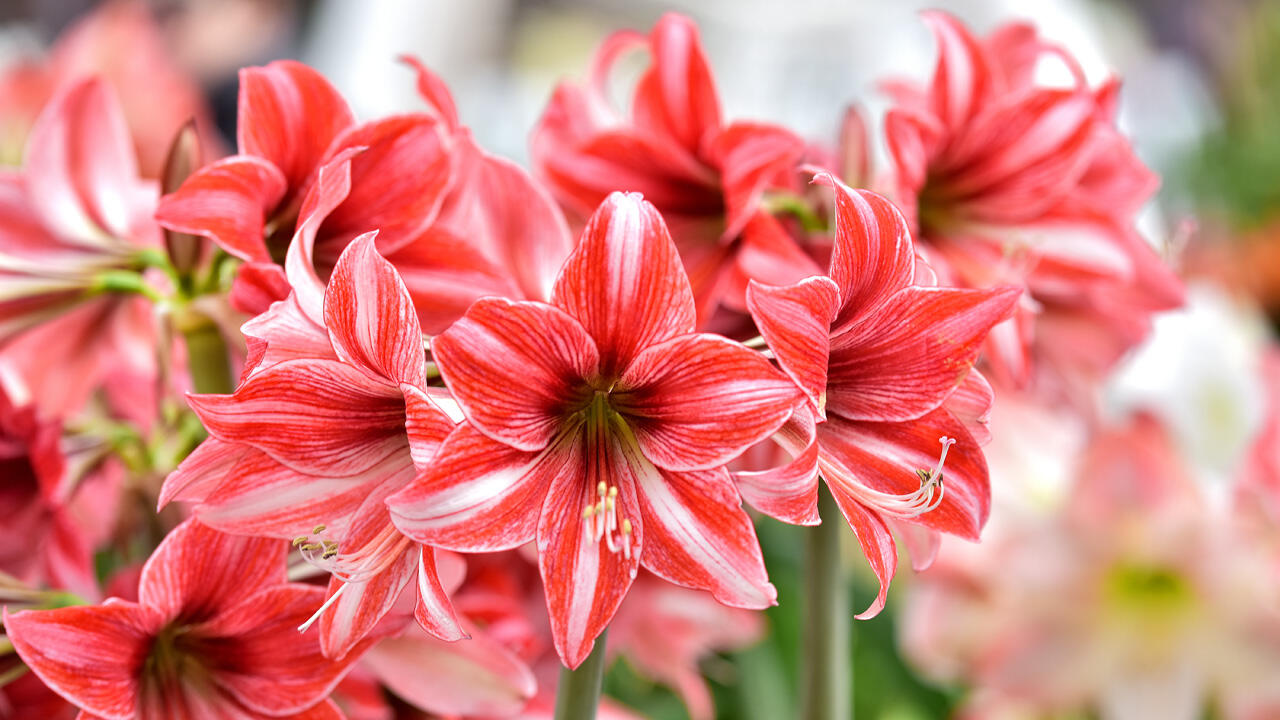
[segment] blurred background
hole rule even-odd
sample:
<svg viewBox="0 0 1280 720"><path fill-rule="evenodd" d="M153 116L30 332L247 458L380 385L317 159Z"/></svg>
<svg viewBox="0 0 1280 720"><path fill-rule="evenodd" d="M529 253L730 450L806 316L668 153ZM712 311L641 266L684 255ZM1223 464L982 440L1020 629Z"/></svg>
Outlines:
<svg viewBox="0 0 1280 720"><path fill-rule="evenodd" d="M1080 60L1092 83L1117 73L1124 80L1120 120L1144 161L1163 176L1163 187L1142 221L1145 236L1166 249L1192 287L1189 307L1159 319L1153 337L1118 373L1107 392L1121 450L1150 446L1177 470L1151 469L1118 451L1109 457L1082 429L1052 413L997 404L991 456L995 505L986 541L976 547L948 537L934 570L899 574L885 614L854 625L856 710L858 718L1007 717L1083 717L1142 700L1093 684L1067 649L1048 659L983 645L1001 623L1000 607L1024 611L1018 642L1043 650L1057 642L1094 642L1063 630L1074 622L1100 626L1099 616L1075 617L1097 594L1064 610L1048 607L1062 589L1096 581L1110 617L1136 602L1141 618L1178 612L1200 571L1175 572L1138 549L1141 560L1114 560L1098 578L1070 574L1083 530L1071 520L1082 473L1178 474L1194 486L1192 515L1231 502L1241 475L1280 466L1280 433L1267 434L1278 384L1267 360L1280 313L1280 3L1257 0L1081 0L921 2L710 0L699 2L524 0L159 0L130 4L67 0L2 0L0 18L0 164L19 164L26 130L43 100L41 74L65 65L94 68L113 77L129 111L146 117L148 93L193 93L189 106L211 136L208 154L235 148L236 69L280 58L298 58L328 75L362 119L420 107L410 71L396 56L414 54L446 79L480 145L527 164L527 137L557 80L584 77L593 50L611 30L648 27L667 9L691 14L700 25L727 117L777 121L820 145L833 146L844 107L856 103L878 124L889 101L876 87L885 78L927 79L937 50L917 11L941 5L981 33L1012 19L1025 19ZM781 605L768 612L765 639L751 648L703 661L721 718L790 718L796 687L800 530L761 518L760 533ZM1215 679L1240 663L1280 684L1280 640L1274 598L1240 600L1261 615L1241 631L1260 639L1258 652L1240 658L1223 648L1192 675L1165 667L1126 684L1150 705L1171 677L1206 687L1209 706L1230 714L1238 694ZM610 670L605 689L623 704L653 719L687 717L677 694L621 661ZM1192 654L1233 642L1169 629L1200 621L1183 619L1139 630ZM158 32L144 38L106 23L86 31L86 18L135 13L142 6ZM156 141L140 145L145 168L150 145L157 162L184 117L148 117ZM1027 548L1039 548L1030 565L1052 558L1058 571L1002 579ZM1004 666L1019 656L1043 663L1040 672L1024 667L1036 689L1023 692ZM1124 525L1152 525L1153 506L1133 506ZM865 608L875 591L869 573L857 585L855 605ZM1120 655L1124 632L1098 641L1106 658ZM1250 573L1252 552L1235 544L1226 551ZM1269 554L1255 566L1274 573L1280 564ZM848 562L861 568L863 561L851 546ZM1066 68L1044 67L1047 82ZM1022 427L1004 441L1000 427Z"/></svg>

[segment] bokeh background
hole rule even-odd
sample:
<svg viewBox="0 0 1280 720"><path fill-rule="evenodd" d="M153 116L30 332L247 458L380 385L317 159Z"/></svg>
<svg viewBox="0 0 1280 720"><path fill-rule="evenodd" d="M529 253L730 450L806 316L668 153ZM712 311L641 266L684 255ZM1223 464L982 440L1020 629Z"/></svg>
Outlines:
<svg viewBox="0 0 1280 720"><path fill-rule="evenodd" d="M1128 360L1107 388L1107 403L1122 425L1137 412L1166 428L1179 469L1196 487L1202 502L1188 517L1235 496L1235 484L1257 453L1280 453L1280 448L1259 445L1277 388L1266 385L1266 359L1280 316L1280 3L1257 0L1080 0L921 2L710 0L696 2L524 0L156 0L144 4L158 25L163 53L195 82L211 110L202 125L234 148L237 68L281 58L298 58L327 74L362 119L418 107L412 72L395 57L413 53L445 78L482 147L527 163L527 137L557 80L582 77L597 43L614 29L648 28L663 11L678 10L698 20L728 116L778 122L817 142L833 145L844 106L857 103L876 124L888 103L876 84L887 77L928 78L937 50L917 11L942 6L981 33L1009 19L1026 19L1078 58L1092 82L1116 73L1124 79L1120 121L1144 161L1164 177L1161 191L1142 217L1143 232L1177 265L1191 287L1189 308L1159 318L1152 339ZM994 576L1014 572L1009 548L1080 542L1068 532L1050 533L1096 449L1071 423L1042 414L1030 419L997 409L991 452L995 505L987 542L975 548L948 537L936 568L917 575L905 570L893 586L887 612L853 626L856 717L890 720L943 717L962 711L984 718L980 675L953 665L981 659L983 651L966 648L949 625L969 623L979 636L992 620L957 583L996 593ZM759 530L781 605L767 612L767 630L758 645L703 661L720 717L758 720L791 717L795 706L802 531L762 518ZM0 5L0 69L40 62L51 46L102 4L85 0L4 0ZM688 717L676 693L622 661L610 668L605 690L622 703L653 719ZM1102 580L1146 617L1180 601L1184 579L1147 563L1142 572ZM0 89L0 162L19 163L24 132L18 83ZM1061 577L1045 574L1010 578L1028 615L1056 592ZM116 67L121 77L148 70L124 46L103 42L84 62ZM1257 634L1275 641L1277 606L1264 596ZM856 573L855 606L864 607L874 595L874 580ZM1088 717L1106 702L1060 712L1053 717ZM865 571L859 552L848 547L849 566ZM1070 562L1051 548L1037 562ZM1280 686L1280 663L1260 667ZM1153 636L1168 639L1173 631L1156 626ZM1025 429L1001 438L1001 425ZM1048 81L1066 68L1044 67ZM1264 660L1280 659L1278 641ZM1270 556L1259 567L1280 567Z"/></svg>

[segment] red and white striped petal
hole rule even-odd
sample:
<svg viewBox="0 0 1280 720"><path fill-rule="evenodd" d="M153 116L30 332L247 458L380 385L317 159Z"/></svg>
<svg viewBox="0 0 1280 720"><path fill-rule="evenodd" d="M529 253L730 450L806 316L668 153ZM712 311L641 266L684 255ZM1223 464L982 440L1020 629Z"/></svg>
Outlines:
<svg viewBox="0 0 1280 720"><path fill-rule="evenodd" d="M563 471L557 474L543 503L537 534L540 572L544 586L555 647L564 665L574 669L587 657L600 633L606 628L630 586L640 563L644 537L644 520L636 491L635 465L624 458L615 438L602 430L599 437L579 439L570 450ZM601 483L618 490L615 500L619 532L625 518L630 524L630 555L610 549L609 540L590 532L583 510L601 500L597 489ZM592 519L595 523L604 521L604 514Z"/></svg>
<svg viewBox="0 0 1280 720"><path fill-rule="evenodd" d="M239 155L217 161L196 171L174 192L163 197L156 211L156 220L168 229L207 237L231 254L247 261L267 262L271 260L264 238L264 226L288 189L286 180L278 168L266 160L252 155Z"/></svg>
<svg viewBox="0 0 1280 720"><path fill-rule="evenodd" d="M828 484L833 496L854 533L871 568L880 583L877 596L866 610L854 616L858 619L869 619L878 615L886 603L888 587L896 572L898 558L895 541L883 518L835 486ZM839 518L824 518L822 522L839 522Z"/></svg>
<svg viewBox="0 0 1280 720"><path fill-rule="evenodd" d="M872 317L833 337L828 371L827 410L848 419L896 422L919 417L937 408L966 377L990 328L1011 315L1021 293L1016 287L981 290L911 287L895 295Z"/></svg>
<svg viewBox="0 0 1280 720"><path fill-rule="evenodd" d="M167 476L162 486L158 501L158 509L173 501L201 502L228 478L228 474L246 451L242 447L213 438L208 438L193 450L174 471Z"/></svg>
<svg viewBox="0 0 1280 720"><path fill-rule="evenodd" d="M152 608L112 599L102 606L71 607L44 611L3 612L3 621L7 636L22 661L51 689L89 713L112 720L130 720L138 715L140 688L138 673L150 651L154 635L163 626L165 619Z"/></svg>
<svg viewBox="0 0 1280 720"><path fill-rule="evenodd" d="M261 450L287 466L304 473L342 477L359 474L396 454L409 451L405 431L405 401L398 387L372 383L365 374L348 365L329 360L291 360L277 364L247 379L233 395L191 395L187 400L212 435L224 441L249 445Z"/></svg>
<svg viewBox="0 0 1280 720"><path fill-rule="evenodd" d="M404 395L406 406L406 418L405 423L412 459L416 467L420 470L424 469L436 455L444 441L455 428L456 424L440 406L419 387L405 384L401 384L400 388Z"/></svg>
<svg viewBox="0 0 1280 720"><path fill-rule="evenodd" d="M187 623L201 622L240 602L263 586L279 582L285 573L286 544L278 540L229 535L205 526L194 520L188 520L170 532L153 553L143 568L139 585L139 602L163 614L166 620L180 620Z"/></svg>
<svg viewBox="0 0 1280 720"><path fill-rule="evenodd" d="M933 78L930 99L932 112L949 127L954 128L962 125L983 111L993 92L994 75L981 45L956 18L946 13L938 11L928 11L921 15L934 34L940 50Z"/></svg>
<svg viewBox="0 0 1280 720"><path fill-rule="evenodd" d="M837 329L857 319L871 315L894 293L911 284L914 271L914 250L906 222L900 211L886 198L870 191L852 190L828 173L818 173L814 179L815 183L827 185L833 189L835 201L835 236L829 275L840 290L840 306L835 323Z"/></svg>
<svg viewBox="0 0 1280 720"><path fill-rule="evenodd" d="M770 442L776 442L793 456L790 461L780 466L758 471L739 471L731 474L744 500L758 511L787 523L802 525L815 525L819 523L817 504L819 447L816 441L816 428L812 413L802 407L797 409Z"/></svg>
<svg viewBox="0 0 1280 720"><path fill-rule="evenodd" d="M475 302L464 317L432 341L432 353L446 383L472 424L489 436L518 449L532 452L544 449L561 430L572 403L586 403L591 397L580 395L583 384L598 375L599 356L591 337L575 319L552 305L528 302L513 302L499 298L483 298Z"/></svg>
<svg viewBox="0 0 1280 720"><path fill-rule="evenodd" d="M326 150L338 135L355 121L347 104L327 80L314 70L296 61L280 60L263 67L244 68L240 71L237 136L240 152L266 158L282 172L290 188L299 191L320 162Z"/></svg>
<svg viewBox="0 0 1280 720"><path fill-rule="evenodd" d="M437 553L435 549L427 546L419 546L419 567L417 575L417 599L414 609L414 617L420 627L435 638L450 642L470 638L469 634L465 631L449 597L449 587L456 589L462 578L448 578L450 564L462 564L448 552ZM436 566L438 557L447 563L443 569Z"/></svg>
<svg viewBox="0 0 1280 720"><path fill-rule="evenodd" d="M831 324L839 307L839 288L827 277L812 277L790 287L777 287L751 282L747 291L747 304L753 319L781 367L805 394L820 417L825 418L825 401Z"/></svg>
<svg viewBox="0 0 1280 720"><path fill-rule="evenodd" d="M766 188L782 174L795 169L806 148L804 141L793 133L780 126L737 121L716 135L709 153L717 158L721 170L726 208L726 223L725 237L733 238L744 229L756 211Z"/></svg>
<svg viewBox="0 0 1280 720"><path fill-rule="evenodd" d="M693 155L698 155L720 127L721 117L718 95L710 69L701 44L697 27L690 18L674 13L666 13L657 21L649 35L652 65L638 83L633 104L633 113L636 125L651 133L670 138Z"/></svg>
<svg viewBox="0 0 1280 720"><path fill-rule="evenodd" d="M411 630L401 636L383 640L364 657L362 663L376 674L379 680L398 697L418 708L436 715L466 717L506 717L519 713L536 692L536 681L528 666L500 644L482 635L477 635L464 642L449 643Z"/></svg>
<svg viewBox="0 0 1280 720"><path fill-rule="evenodd" d="M604 378L617 378L643 348L694 330L695 308L692 291L676 248L658 211L638 194L610 193L588 222L578 246L566 261L553 292L553 303L578 320L595 341L600 353L600 372Z"/></svg>
<svg viewBox="0 0 1280 720"><path fill-rule="evenodd" d="M646 457L660 467L681 471L707 469L723 465L777 430L791 414L800 394L795 385L759 354L718 335L690 333L644 349L622 375L611 398L614 408L624 415Z"/></svg>
<svg viewBox="0 0 1280 720"><path fill-rule="evenodd" d="M375 233L370 232L356 238L342 253L331 275L324 299L324 317L334 349L340 358L366 373L375 382L405 383L415 386L426 385L423 340L416 312L405 285L392 265L379 254L374 245Z"/></svg>
<svg viewBox="0 0 1280 720"><path fill-rule="evenodd" d="M682 473L663 471L633 455L628 458L635 474L646 533L642 558L643 567L677 584L710 591L720 602L730 606L758 609L776 604L776 589L769 583L758 541L750 518L742 508L740 497L725 469L693 473Z"/></svg>
<svg viewBox="0 0 1280 720"><path fill-rule="evenodd" d="M486 552L515 548L534 538L542 501L556 476L565 472L575 457L553 446L539 453L524 452L492 439L467 423L458 426L441 447L438 458L407 487L386 500L394 521L405 534L421 543L463 552Z"/></svg>

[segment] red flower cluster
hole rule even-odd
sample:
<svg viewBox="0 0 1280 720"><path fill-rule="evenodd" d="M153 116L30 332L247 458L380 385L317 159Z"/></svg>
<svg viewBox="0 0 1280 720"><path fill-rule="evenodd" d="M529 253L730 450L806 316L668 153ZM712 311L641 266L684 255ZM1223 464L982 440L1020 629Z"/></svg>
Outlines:
<svg viewBox="0 0 1280 720"><path fill-rule="evenodd" d="M158 408L142 414L163 432L180 424L164 404L205 347L156 337L147 316L204 312L216 325L240 310L246 354L235 391L191 393L188 404L209 438L163 462L147 442L160 506L179 500L192 516L171 532L143 567L137 601L7 613L4 628L21 658L51 690L97 717L330 717L340 712L327 696L348 669L358 667L336 696L352 709L379 683L426 711L474 716L547 706L540 669L551 650L569 668L581 664L615 616L643 669L668 646L682 667L659 669L705 714L710 700L688 667L705 650L742 641L705 610L706 625L664 641L645 612L623 602L631 589L664 598L673 585L703 591L730 608L761 609L777 602L747 506L793 524L841 521L818 515L819 477L827 484L880 581L879 612L898 560L893 532L905 533L927 565L942 532L977 540L990 508L984 424L994 391L974 366L984 345L998 378L1026 379L1034 342L1049 348L1059 333L1101 333L1110 355L1135 341L1150 312L1177 301L1178 288L1131 227L1154 182L1113 126L1115 87L1038 88L1029 65L1047 47L1026 26L1009 26L981 44L948 17L930 14L943 54L927 92L902 92L886 126L896 170L893 198L848 187L827 169L801 165L805 142L783 127L725 120L694 23L667 14L647 36L625 31L604 42L587 87L559 87L532 137L536 177L477 146L441 80L412 60L424 110L360 123L323 76L291 60L241 71L237 154L200 167L161 198L137 178L126 127L105 81L84 80L60 92L32 130L25 166L0 178L0 361L29 388L74 374L77 384L42 411L68 416L109 376L128 371L160 385ZM88 572L88 542L65 527L71 495L50 490L59 479L58 431L4 402L0 415L8 461L23 465L19 488L0 495L44 542L18 573L27 582L66 585ZM637 45L650 53L627 116L605 102L607 74L621 52ZM445 703L407 681L400 663L427 671L456 662L467 668ZM828 228L803 228L771 211L774 192L835 209ZM198 235L210 242L193 271L163 257L159 224L169 236ZM285 581L289 543L298 560L287 577L327 577L328 588ZM1014 317L1013 345L990 331ZM1036 259L1015 273L1014 244ZM801 172L815 181L808 195L793 188ZM98 419L118 423L122 410L107 408Z"/></svg>

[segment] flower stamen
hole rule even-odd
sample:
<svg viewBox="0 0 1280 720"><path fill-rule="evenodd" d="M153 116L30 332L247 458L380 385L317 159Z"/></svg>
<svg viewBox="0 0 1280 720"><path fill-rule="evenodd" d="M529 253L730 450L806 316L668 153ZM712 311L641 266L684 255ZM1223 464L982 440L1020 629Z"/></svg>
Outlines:
<svg viewBox="0 0 1280 720"><path fill-rule="evenodd" d="M595 502L584 509L582 515L586 526L585 531L587 539L593 543L604 542L611 553L621 553L629 562L632 552L632 524L629 518L618 518L618 487L609 485L603 480L597 484L597 498ZM633 577L636 572L632 569Z"/></svg>

